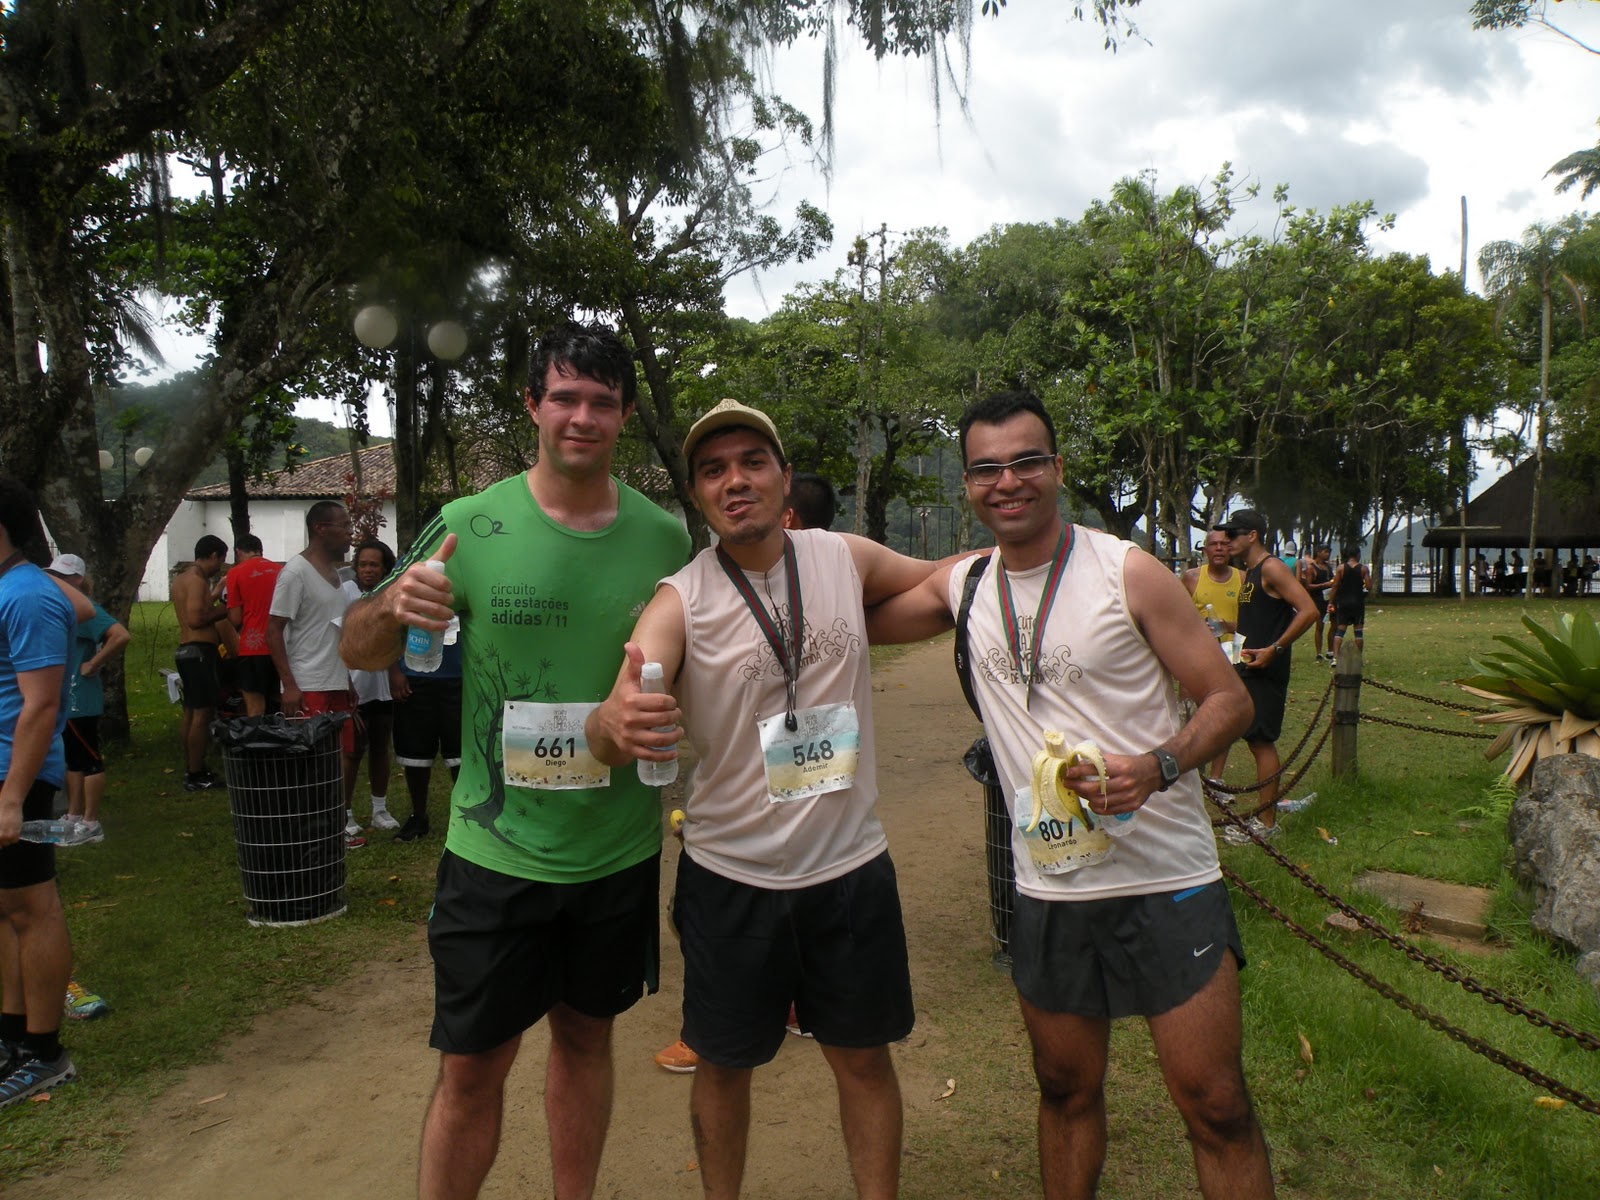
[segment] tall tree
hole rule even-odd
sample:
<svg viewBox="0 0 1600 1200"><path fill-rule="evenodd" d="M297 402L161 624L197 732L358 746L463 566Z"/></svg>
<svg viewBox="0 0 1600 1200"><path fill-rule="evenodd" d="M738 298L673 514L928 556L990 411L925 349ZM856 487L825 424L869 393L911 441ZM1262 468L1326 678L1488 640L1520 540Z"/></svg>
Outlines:
<svg viewBox="0 0 1600 1200"><path fill-rule="evenodd" d="M1578 274L1593 275L1600 260L1600 234L1575 215L1553 224L1534 224L1525 231L1521 242L1497 241L1486 245L1480 253L1479 266L1488 292L1507 308L1521 291L1530 290L1538 297L1539 327L1538 353L1539 381L1533 409L1535 472L1530 505L1527 556L1531 565L1537 546L1537 528L1549 428L1550 366L1552 350L1553 311L1558 295L1569 295L1580 312L1585 308L1585 295L1578 281ZM1533 595L1533 574L1530 567L1525 585L1525 597Z"/></svg>

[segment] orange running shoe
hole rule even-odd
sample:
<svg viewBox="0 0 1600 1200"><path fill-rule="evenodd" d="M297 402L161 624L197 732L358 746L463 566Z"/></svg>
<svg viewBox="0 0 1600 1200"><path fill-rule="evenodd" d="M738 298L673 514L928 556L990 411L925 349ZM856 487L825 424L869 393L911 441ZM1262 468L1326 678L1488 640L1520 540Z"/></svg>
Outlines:
<svg viewBox="0 0 1600 1200"><path fill-rule="evenodd" d="M697 1054L682 1041L678 1040L655 1054L654 1061L660 1066L671 1073L694 1073L699 1061Z"/></svg>

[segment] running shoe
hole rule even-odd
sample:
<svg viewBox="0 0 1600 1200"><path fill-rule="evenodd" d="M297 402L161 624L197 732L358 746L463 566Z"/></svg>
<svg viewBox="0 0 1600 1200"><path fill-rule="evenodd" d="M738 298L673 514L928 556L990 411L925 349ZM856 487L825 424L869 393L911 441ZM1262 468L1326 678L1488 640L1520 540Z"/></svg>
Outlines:
<svg viewBox="0 0 1600 1200"><path fill-rule="evenodd" d="M352 834L347 831L344 839L346 849L356 849L364 847L367 843L367 839L359 833Z"/></svg>
<svg viewBox="0 0 1600 1200"><path fill-rule="evenodd" d="M400 823L385 809L373 809L371 816L371 826L376 829L386 831L400 829Z"/></svg>
<svg viewBox="0 0 1600 1200"><path fill-rule="evenodd" d="M183 787L186 791L193 792L220 788L222 784L211 771L205 770L200 772L186 773Z"/></svg>
<svg viewBox="0 0 1600 1200"><path fill-rule="evenodd" d="M87 990L73 978L69 978L64 1005L65 1015L72 1019L81 1020L93 1019L104 1015L110 1011L108 1002L98 995Z"/></svg>
<svg viewBox="0 0 1600 1200"><path fill-rule="evenodd" d="M1267 826L1257 817L1251 817L1247 822L1248 829L1264 841L1273 839L1279 833L1277 824ZM1249 833L1235 825L1230 824L1224 831L1224 839L1227 844L1235 846L1249 844L1253 841Z"/></svg>
<svg viewBox="0 0 1600 1200"><path fill-rule="evenodd" d="M76 1078L76 1072L67 1052L63 1050L55 1060L47 1061L31 1056L13 1068L0 1083L0 1108L6 1107L43 1092L59 1084L70 1082Z"/></svg>
<svg viewBox="0 0 1600 1200"><path fill-rule="evenodd" d="M23 1060L22 1050L19 1044L0 1038L0 1079L7 1077L16 1067L20 1066Z"/></svg>
<svg viewBox="0 0 1600 1200"><path fill-rule="evenodd" d="M78 817L76 825L76 833L72 844L93 844L103 842L106 838L100 821L88 821Z"/></svg>
<svg viewBox="0 0 1600 1200"><path fill-rule="evenodd" d="M786 1022L786 1030L791 1035L806 1038L812 1038L812 1034L804 1030L800 1024L797 1014L796 1007L792 1002Z"/></svg>
<svg viewBox="0 0 1600 1200"><path fill-rule="evenodd" d="M698 1055L680 1039L655 1054L654 1061L666 1070L673 1073L694 1073L699 1062Z"/></svg>
<svg viewBox="0 0 1600 1200"><path fill-rule="evenodd" d="M420 817L413 813L400 827L394 838L397 842L411 842L427 836L430 832L430 825L426 816Z"/></svg>

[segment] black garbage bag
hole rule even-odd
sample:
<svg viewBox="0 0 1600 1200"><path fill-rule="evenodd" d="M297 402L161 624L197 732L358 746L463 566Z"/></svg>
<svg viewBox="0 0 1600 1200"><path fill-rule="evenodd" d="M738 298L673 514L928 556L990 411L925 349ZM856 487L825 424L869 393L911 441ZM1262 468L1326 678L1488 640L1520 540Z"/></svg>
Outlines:
<svg viewBox="0 0 1600 1200"><path fill-rule="evenodd" d="M263 716L246 716L212 722L210 733L213 739L222 750L277 751L286 754L310 754L325 745L324 738L338 735L339 727L353 715L346 712L316 714L305 718L288 718L281 714L270 714Z"/></svg>
<svg viewBox="0 0 1600 1200"><path fill-rule="evenodd" d="M298 924L335 915L344 910L345 856L340 727L350 714L334 713L289 720L279 715L237 718L213 723L212 732L221 748L242 882L251 924Z"/></svg>

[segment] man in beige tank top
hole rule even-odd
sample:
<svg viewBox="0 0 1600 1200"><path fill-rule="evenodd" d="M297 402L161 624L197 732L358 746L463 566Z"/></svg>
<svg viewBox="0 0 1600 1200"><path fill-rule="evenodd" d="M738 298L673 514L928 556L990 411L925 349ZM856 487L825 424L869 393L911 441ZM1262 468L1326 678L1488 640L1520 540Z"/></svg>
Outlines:
<svg viewBox="0 0 1600 1200"><path fill-rule="evenodd" d="M1257 1200L1274 1195L1266 1143L1253 1111L1242 1070L1239 971L1244 959L1196 773L1250 721L1250 700L1180 583L1167 567L1130 543L1065 521L1059 509L1062 465L1050 416L1032 393L1004 391L970 406L959 424L968 497L978 518L995 534L998 552L978 581L966 630L973 688L1012 814L1017 893L1008 946L1039 1088L1039 1152L1045 1200L1093 1198L1107 1153L1105 1083L1111 1020L1136 1015L1146 1019L1167 1086L1185 1124L1202 1193L1211 1200ZM1091 738L1103 755L1104 768L1081 763L1060 774L1098 821L1082 820L1076 837L1086 846L1115 819L1127 819L1087 862L1037 851L1039 821L1021 810L1047 729L1064 734L1067 746ZM967 565L935 571L923 585L875 609L869 624L873 642L910 640L950 629L963 597ZM1174 678L1197 704L1187 725L1177 721Z"/></svg>
<svg viewBox="0 0 1600 1200"><path fill-rule="evenodd" d="M683 1041L699 1057L691 1088L691 1116L705 1196L738 1196L744 1170L754 1068L772 1060L783 1040L791 1001L835 1074L846 1147L858 1196L879 1200L896 1196L902 1131L901 1094L887 1046L911 1032L913 1013L903 927L893 867L877 817L870 679L863 607L919 584L934 567L861 538L782 526L789 472L777 430L763 413L726 400L692 426L683 443L697 505L721 541L662 584L640 618L613 693L586 722L590 751L615 767L637 759L668 760L684 730L699 754L686 809L673 915L685 960ZM641 693L640 666L659 661L671 695Z"/></svg>

